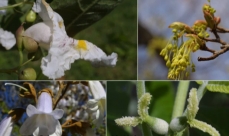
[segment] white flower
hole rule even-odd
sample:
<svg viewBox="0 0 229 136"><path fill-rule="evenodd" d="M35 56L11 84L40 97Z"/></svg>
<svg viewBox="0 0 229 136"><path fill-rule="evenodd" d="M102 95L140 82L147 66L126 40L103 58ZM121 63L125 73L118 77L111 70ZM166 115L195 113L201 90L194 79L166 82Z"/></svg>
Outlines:
<svg viewBox="0 0 229 136"><path fill-rule="evenodd" d="M3 7L8 5L8 0L0 0L0 7ZM0 14L5 14L5 10L0 10Z"/></svg>
<svg viewBox="0 0 229 136"><path fill-rule="evenodd" d="M11 134L11 133L13 126L12 117L10 116L8 116L4 118L0 123L0 136L10 136Z"/></svg>
<svg viewBox="0 0 229 136"><path fill-rule="evenodd" d="M91 91L94 98L94 100L96 100L98 102L97 105L98 103L99 115L97 111L95 114L97 119L95 121L96 126L100 126L102 124L104 116L104 112L106 111L106 93L102 85L99 81L89 81L89 86ZM87 101L91 103L90 105L92 105L93 101L91 100L92 101ZM93 107L96 108L96 106Z"/></svg>
<svg viewBox="0 0 229 136"><path fill-rule="evenodd" d="M54 136L60 136L62 135L62 131L61 126L58 120L58 119L62 118L64 112L60 109L54 109L56 110L52 111L52 100L50 94L45 92L42 92L38 99L37 108L32 105L28 105L26 112L28 116L28 117L21 127L20 129L20 133L23 135L29 135L33 134L36 136L45 136L49 135Z"/></svg>
<svg viewBox="0 0 229 136"><path fill-rule="evenodd" d="M117 61L117 54L113 53L108 56L99 48L93 44L87 41L83 40L77 40L67 36L65 29L64 22L61 16L52 10L52 8L47 4L45 0L37 0L33 7L33 10L38 13L43 20L43 22L36 24L32 26L26 30L24 35L32 38L39 43L40 46L46 49L49 49L49 53L46 57L42 58L41 67L44 75L48 76L50 79L54 79L59 78L63 76L65 71L70 69L71 65L74 61L79 59L83 59L91 61L94 65L104 65L115 66Z"/></svg>
<svg viewBox="0 0 229 136"><path fill-rule="evenodd" d="M0 44L8 50L12 48L16 43L16 41L15 37L11 32L3 30L4 29L0 28Z"/></svg>

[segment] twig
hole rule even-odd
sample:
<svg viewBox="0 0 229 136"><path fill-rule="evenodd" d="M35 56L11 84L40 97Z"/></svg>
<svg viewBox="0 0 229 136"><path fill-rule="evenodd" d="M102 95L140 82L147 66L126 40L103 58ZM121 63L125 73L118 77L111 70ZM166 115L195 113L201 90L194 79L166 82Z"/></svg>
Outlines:
<svg viewBox="0 0 229 136"><path fill-rule="evenodd" d="M59 81L58 80L59 88L60 88L57 95L56 95L54 104L53 109L55 109L58 103L63 97L68 90L69 86L70 86L71 82L67 82L67 85L63 85L63 83L62 83Z"/></svg>
<svg viewBox="0 0 229 136"><path fill-rule="evenodd" d="M225 45L223 49L219 51L215 51L215 53L213 53L213 55L209 57L206 58L202 57L198 57L198 61L206 61L215 59L215 58L224 53L228 51L229 49L229 45L226 46Z"/></svg>

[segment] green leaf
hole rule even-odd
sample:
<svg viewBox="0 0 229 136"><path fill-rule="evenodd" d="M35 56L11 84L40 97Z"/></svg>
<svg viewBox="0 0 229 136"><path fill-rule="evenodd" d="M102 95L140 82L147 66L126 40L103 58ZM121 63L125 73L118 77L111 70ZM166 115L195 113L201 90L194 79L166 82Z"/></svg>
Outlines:
<svg viewBox="0 0 229 136"><path fill-rule="evenodd" d="M173 108L174 100L174 93L175 91L172 82L162 81L160 81L148 82L146 80L145 85L146 83L146 88L147 92L149 92L153 97L153 101L151 101L151 103L148 112L149 110L149 115L156 117L161 118L168 122L170 122Z"/></svg>
<svg viewBox="0 0 229 136"><path fill-rule="evenodd" d="M208 81L208 85L206 87L209 91L216 92L225 93L229 93L229 82L227 81Z"/></svg>
<svg viewBox="0 0 229 136"><path fill-rule="evenodd" d="M213 127L210 125L204 122L194 119L195 120L190 121L189 123L191 127L194 127L203 131L203 132L207 132L208 133L212 136L220 136L219 132Z"/></svg>
<svg viewBox="0 0 229 136"><path fill-rule="evenodd" d="M91 25L101 19L106 15L112 11L117 5L123 1L124 0L63 0L54 0L50 5L53 9L55 11L61 15L64 20L65 26L66 26L66 30L69 36L74 36L75 34Z"/></svg>
<svg viewBox="0 0 229 136"><path fill-rule="evenodd" d="M110 81L111 82L107 82L107 128L112 136L115 135L121 135L125 136L129 135L125 128L126 127L122 127L118 126L115 122L115 118L116 119L127 116L137 116L137 100L134 104L133 101L132 103L133 99L136 99L136 91L135 84L131 83L133 82L122 81L124 82L118 81L114 82ZM136 107L135 108L134 110L130 110L134 108L132 106Z"/></svg>

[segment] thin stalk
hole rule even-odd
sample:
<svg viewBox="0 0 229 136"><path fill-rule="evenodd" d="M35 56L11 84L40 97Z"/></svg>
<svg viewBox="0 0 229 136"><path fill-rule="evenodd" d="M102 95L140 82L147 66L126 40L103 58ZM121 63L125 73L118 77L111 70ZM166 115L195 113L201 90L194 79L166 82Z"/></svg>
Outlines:
<svg viewBox="0 0 229 136"><path fill-rule="evenodd" d="M5 83L5 85L9 85L16 86L26 91L28 91L28 89L27 89L22 86L12 83Z"/></svg>
<svg viewBox="0 0 229 136"><path fill-rule="evenodd" d="M137 81L137 96L139 100L141 97L145 92L145 82L143 81Z"/></svg>
<svg viewBox="0 0 229 136"><path fill-rule="evenodd" d="M182 115L184 110L185 103L188 91L189 83L191 82L187 81L180 81L178 86L178 90L176 95L175 102L173 108L172 118L174 118Z"/></svg>
<svg viewBox="0 0 229 136"><path fill-rule="evenodd" d="M142 95L146 92L145 89L145 82L143 81L137 81L137 95L138 99L140 99ZM150 128L147 124L143 122L142 125L142 130L143 136L152 136L152 133ZM149 112L147 111L146 111L147 113Z"/></svg>

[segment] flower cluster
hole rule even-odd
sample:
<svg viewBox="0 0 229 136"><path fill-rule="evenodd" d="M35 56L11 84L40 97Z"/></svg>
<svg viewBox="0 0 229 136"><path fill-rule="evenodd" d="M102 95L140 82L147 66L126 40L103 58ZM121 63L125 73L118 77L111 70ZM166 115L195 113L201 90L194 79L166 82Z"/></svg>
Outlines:
<svg viewBox="0 0 229 136"><path fill-rule="evenodd" d="M207 48L206 45L206 38L208 38L210 34L206 31L208 27L212 30L212 31L216 29L217 26L220 22L220 17L214 17L215 9L213 8L209 5L205 4L203 7L203 11L205 19L206 20L198 20L194 23L192 27L191 27L184 23L180 22L174 22L168 26L171 28L173 33L173 37L172 38L167 45L160 53L160 55L164 57L164 59L166 62L166 66L169 68L168 73L168 79L184 79L188 77L189 77L190 71L195 72L195 66L191 59L191 53L196 51L199 50L205 50L210 52L215 53L214 51ZM183 39L187 39L186 41Z"/></svg>
<svg viewBox="0 0 229 136"><path fill-rule="evenodd" d="M17 84L9 83L4 84L7 85L12 85L20 87L19 95L23 98L30 98L35 100L36 106L29 104L26 109L27 118L22 125L20 129L20 134L24 136L24 135L45 136L58 136L65 135L69 132L73 134L89 135L93 135L101 129L103 130L104 123L104 119L106 111L106 93L102 84L98 81L91 81L83 83L77 82L71 81L73 82L58 82L59 87L53 87L56 89L50 89L46 87L37 93L35 88L38 88L30 83L25 82L22 87ZM10 136L13 126L21 117L26 110L22 108L15 108L9 112L7 117L0 122L0 135ZM59 97L60 91L72 100L63 101L65 100L61 94ZM61 119L63 123L62 126L59 120ZM83 91L86 95L81 95ZM76 91L74 95L72 91ZM76 109L81 109L77 112Z"/></svg>

